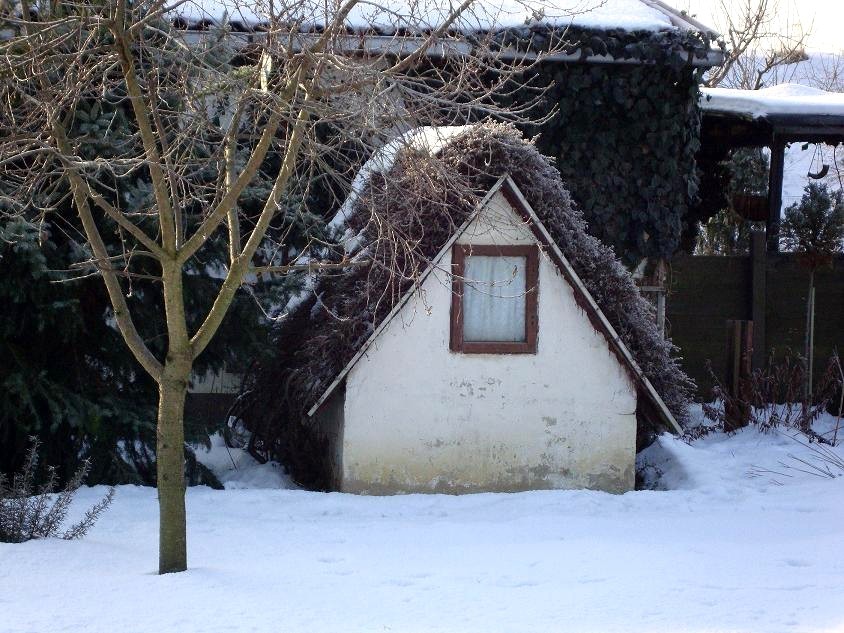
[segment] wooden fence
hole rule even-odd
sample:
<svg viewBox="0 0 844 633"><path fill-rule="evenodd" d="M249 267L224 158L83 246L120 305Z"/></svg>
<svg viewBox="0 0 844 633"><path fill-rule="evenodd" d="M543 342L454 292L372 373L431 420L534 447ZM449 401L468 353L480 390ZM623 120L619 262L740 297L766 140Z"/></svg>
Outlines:
<svg viewBox="0 0 844 633"><path fill-rule="evenodd" d="M668 333L681 351L684 369L698 384L698 398L709 398L713 382L706 369L707 360L720 381L727 380L731 332L727 320L752 320L753 366L758 368L789 349L802 356L804 346L806 303L809 276L794 254L766 253L763 238L755 243L750 256L725 257L715 256L682 256L672 261L666 311ZM815 373L824 372L829 357L836 349L844 356L844 256L838 256L830 268L819 270L815 276L816 298L815 323Z"/></svg>

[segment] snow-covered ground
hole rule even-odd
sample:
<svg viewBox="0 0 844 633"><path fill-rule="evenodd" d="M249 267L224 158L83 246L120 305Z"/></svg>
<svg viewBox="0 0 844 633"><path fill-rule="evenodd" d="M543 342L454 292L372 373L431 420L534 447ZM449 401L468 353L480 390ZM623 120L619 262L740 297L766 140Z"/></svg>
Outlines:
<svg viewBox="0 0 844 633"><path fill-rule="evenodd" d="M154 489L120 486L114 504L83 541L40 540L17 545L0 544L0 632L168 633L248 631L266 632L595 632L844 632L844 477L822 478L799 472L789 455L806 456L809 451L784 435L746 430L731 438L717 433L691 445L663 436L644 456L671 491L644 491L618 495L586 491L552 491L506 494L367 497L288 490L192 488L188 493L190 571L181 574L156 576L157 507ZM80 491L76 512L102 495L103 487Z"/></svg>

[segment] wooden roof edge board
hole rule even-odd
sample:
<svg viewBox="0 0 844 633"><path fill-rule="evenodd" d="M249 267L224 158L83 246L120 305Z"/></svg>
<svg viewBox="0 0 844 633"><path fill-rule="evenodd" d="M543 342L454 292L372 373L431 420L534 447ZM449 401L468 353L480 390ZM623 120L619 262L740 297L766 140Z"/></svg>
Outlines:
<svg viewBox="0 0 844 633"><path fill-rule="evenodd" d="M713 35L717 37L722 36L719 32L697 20L697 19L668 5L661 0L640 0L645 4L650 6L660 11L669 17L673 25L690 30L696 30Z"/></svg>
<svg viewBox="0 0 844 633"><path fill-rule="evenodd" d="M506 175L504 185L529 215L533 224L543 235L547 244L561 264L569 281L581 294L599 320L610 345L615 347L625 360L635 377L648 395L661 416L666 427L671 431L678 434L683 434L682 429L664 402L640 367L623 341L595 301L593 297L534 211L510 176Z"/></svg>
<svg viewBox="0 0 844 633"><path fill-rule="evenodd" d="M705 119L711 119L744 122L754 123L764 121L765 117L758 117L749 113L726 110L717 110L701 108L701 117Z"/></svg>
<svg viewBox="0 0 844 633"><path fill-rule="evenodd" d="M707 136L715 136L729 144L732 138L737 146L767 146L774 140L774 136L785 142L822 142L833 145L844 142L844 116L836 115L772 115L756 117L734 112L704 111L702 119L703 138L704 144ZM730 125L742 127L729 129Z"/></svg>
<svg viewBox="0 0 844 633"><path fill-rule="evenodd" d="M773 113L758 115L751 113L726 110L716 110L708 109L702 111L702 118L719 121L758 124L765 124L777 126L812 127L825 127L836 129L839 133L844 131L844 114L819 114L813 113L809 114L793 113Z"/></svg>
<svg viewBox="0 0 844 633"><path fill-rule="evenodd" d="M804 114L792 113L790 114L770 114L764 117L774 125L779 126L812 127L824 127L835 128L840 132L844 132L844 113L838 114Z"/></svg>
<svg viewBox="0 0 844 633"><path fill-rule="evenodd" d="M785 142L804 142L813 139L826 139L831 144L839 143L844 136L844 119L843 117L841 123L837 125L814 125L810 124L806 125L783 123L772 121L774 135Z"/></svg>
<svg viewBox="0 0 844 633"><path fill-rule="evenodd" d="M307 417L312 417L342 382L346 376L371 346L380 334L400 311L430 274L436 269L436 265L452 247L474 219L500 189L505 181L506 175L499 178L465 220L434 257L419 278L405 293L393 307L378 326L373 331L353 357L348 362L307 413Z"/></svg>

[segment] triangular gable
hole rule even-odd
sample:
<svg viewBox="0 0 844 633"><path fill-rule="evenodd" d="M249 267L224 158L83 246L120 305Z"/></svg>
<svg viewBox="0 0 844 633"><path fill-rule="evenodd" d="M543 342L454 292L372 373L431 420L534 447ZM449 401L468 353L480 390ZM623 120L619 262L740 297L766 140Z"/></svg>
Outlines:
<svg viewBox="0 0 844 633"><path fill-rule="evenodd" d="M683 433L670 411L636 362L624 343L592 297L588 290L554 241L545 227L510 176L504 174L493 186L432 260L418 281L407 291L370 335L358 351L339 373L307 413L311 417L331 395L374 342L432 272L437 269L438 265L495 194L500 191L513 209L525 222L544 251L555 264L574 292L575 300L588 317L593 327L604 335L611 349L630 374L636 385L639 396L647 399L650 409L669 431Z"/></svg>

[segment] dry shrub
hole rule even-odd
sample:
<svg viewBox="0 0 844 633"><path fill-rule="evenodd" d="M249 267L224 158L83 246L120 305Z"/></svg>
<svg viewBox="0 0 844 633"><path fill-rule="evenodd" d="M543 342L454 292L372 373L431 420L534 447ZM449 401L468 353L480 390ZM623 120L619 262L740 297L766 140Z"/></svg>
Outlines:
<svg viewBox="0 0 844 633"><path fill-rule="evenodd" d="M22 470L13 476L11 484L4 474L0 473L0 541L17 543L39 538L57 537L68 540L83 537L112 502L115 489L111 487L104 498L89 509L80 521L63 530L63 525L76 492L83 483L91 465L86 459L62 490L57 492L57 475L55 467L48 467L45 482L39 486L34 485L38 467L38 440L33 437Z"/></svg>
<svg viewBox="0 0 844 633"><path fill-rule="evenodd" d="M780 362L770 364L767 368L754 370L749 377L740 381L739 393L733 395L728 388L722 385L710 368L710 373L715 384L712 403L703 405L704 416L713 423L688 429L685 436L689 439L696 439L715 431L733 432L744 426L751 425L763 432L779 429L790 429L809 437L813 442L832 443L812 430L812 425L830 406L839 395L842 388L842 381L839 370L840 362L838 356L832 356L809 401L804 401L803 390L806 365L802 358L788 351Z"/></svg>

